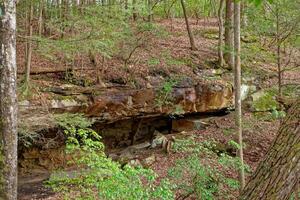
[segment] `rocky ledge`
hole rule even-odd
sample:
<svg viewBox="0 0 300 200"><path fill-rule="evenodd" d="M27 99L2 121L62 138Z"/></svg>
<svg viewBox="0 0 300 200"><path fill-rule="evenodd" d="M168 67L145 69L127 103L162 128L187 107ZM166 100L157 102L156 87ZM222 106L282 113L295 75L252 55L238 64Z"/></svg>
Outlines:
<svg viewBox="0 0 300 200"><path fill-rule="evenodd" d="M48 98L41 101L31 100L27 100L19 102L19 115L22 123L28 122L33 127L37 127L34 129L40 129L51 126L51 121L49 115L66 112L75 113L83 113L87 116L95 119L100 122L106 122L108 123L131 118L143 118L173 114L180 114L212 112L225 109L232 105L232 85L220 81L218 82L203 82L190 85L175 85L170 88L164 86L155 88L133 89L121 87L101 88L94 87L92 88L81 88L70 85L63 85L59 87L55 87L44 89L44 93L47 93Z"/></svg>

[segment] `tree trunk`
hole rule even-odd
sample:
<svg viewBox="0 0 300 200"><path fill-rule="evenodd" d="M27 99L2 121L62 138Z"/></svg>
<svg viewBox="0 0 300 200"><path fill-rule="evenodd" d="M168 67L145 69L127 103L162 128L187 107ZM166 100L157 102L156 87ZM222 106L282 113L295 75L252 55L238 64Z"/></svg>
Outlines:
<svg viewBox="0 0 300 200"><path fill-rule="evenodd" d="M220 0L220 4L218 12L219 26L219 35L218 50L218 54L219 64L221 67L224 66L223 48L224 45L223 44L224 25L223 15L224 5L225 0Z"/></svg>
<svg viewBox="0 0 300 200"><path fill-rule="evenodd" d="M133 21L136 21L137 17L136 1L137 0L132 0L132 9Z"/></svg>
<svg viewBox="0 0 300 200"><path fill-rule="evenodd" d="M152 1L151 0L147 0L148 12L148 22L151 22L152 20Z"/></svg>
<svg viewBox="0 0 300 200"><path fill-rule="evenodd" d="M0 199L9 200L17 200L17 107L16 84L16 69L17 71L16 62L16 0L3 0L1 5L0 26L1 33L0 34L0 43L1 41L0 50L0 121L0 146L1 150L0 161Z"/></svg>
<svg viewBox="0 0 300 200"><path fill-rule="evenodd" d="M297 184L299 184L300 166L300 99L298 99L288 111L287 116L282 123L279 129L277 136L268 151L263 161L259 165L246 186L241 196L241 199L246 200L288 200L293 192L297 190Z"/></svg>
<svg viewBox="0 0 300 200"><path fill-rule="evenodd" d="M245 184L244 166L243 157L243 152L242 131L242 119L241 98L241 69L240 54L241 50L240 39L240 1L235 1L234 6L234 42L235 58L234 62L235 66L234 70L235 88L235 121L236 129L238 137L238 142L240 146L238 153L242 167L241 167L239 175L240 183L240 189L242 190Z"/></svg>
<svg viewBox="0 0 300 200"><path fill-rule="evenodd" d="M194 40L193 34L190 28L188 19L185 6L184 1L185 0L180 0L181 2L183 13L185 20L187 30L190 42L191 48L193 50L197 50Z"/></svg>
<svg viewBox="0 0 300 200"><path fill-rule="evenodd" d="M39 3L39 11L38 26L38 34L40 38L42 36L43 26L43 16L44 4L44 0L41 0Z"/></svg>
<svg viewBox="0 0 300 200"><path fill-rule="evenodd" d="M33 24L32 26L33 20L33 4L31 1L30 6L30 8L28 18L28 35L29 39L27 39L27 46L26 62L25 71L26 69L25 78L25 88L24 93L27 93L29 88L30 76L31 67L32 53L32 44L30 40L31 40L33 32Z"/></svg>
<svg viewBox="0 0 300 200"><path fill-rule="evenodd" d="M276 6L276 12L275 10L276 18L276 41L277 51L276 49L277 57L277 61L278 85L278 97L282 97L282 78L281 61L281 45L280 32L279 9L278 5L275 2Z"/></svg>
<svg viewBox="0 0 300 200"><path fill-rule="evenodd" d="M226 0L226 7L225 26L225 52L224 57L227 64L230 69L233 69L234 63L234 56L233 52L234 46L233 25L233 1L231 0Z"/></svg>

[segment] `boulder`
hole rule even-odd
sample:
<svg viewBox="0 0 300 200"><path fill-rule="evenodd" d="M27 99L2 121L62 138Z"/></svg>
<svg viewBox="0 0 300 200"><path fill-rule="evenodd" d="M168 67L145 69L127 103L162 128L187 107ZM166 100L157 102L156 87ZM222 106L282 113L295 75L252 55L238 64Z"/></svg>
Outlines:
<svg viewBox="0 0 300 200"><path fill-rule="evenodd" d="M241 87L241 97L242 101L246 100L252 93L256 91L256 87L257 86L253 85L242 84Z"/></svg>
<svg viewBox="0 0 300 200"><path fill-rule="evenodd" d="M154 137L151 143L151 148L162 147L164 143L168 140L164 135L157 131L154 132Z"/></svg>

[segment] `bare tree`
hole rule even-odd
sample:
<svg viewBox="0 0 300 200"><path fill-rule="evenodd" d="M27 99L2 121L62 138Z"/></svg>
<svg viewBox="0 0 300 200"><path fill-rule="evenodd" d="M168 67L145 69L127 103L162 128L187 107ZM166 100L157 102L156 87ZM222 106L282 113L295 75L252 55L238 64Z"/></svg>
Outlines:
<svg viewBox="0 0 300 200"><path fill-rule="evenodd" d="M219 27L219 33L218 50L218 54L219 64L221 67L224 66L223 48L224 44L223 39L224 30L224 26L223 13L225 0L220 0L219 10L218 11Z"/></svg>
<svg viewBox="0 0 300 200"><path fill-rule="evenodd" d="M26 52L26 58L25 75L25 81L24 86L25 84L24 93L26 94L28 92L29 88L31 66L32 54L32 44L31 40L33 32L33 12L34 8L33 6L33 2L30 2L30 6L28 18L28 38L26 42L27 43L26 46L27 47Z"/></svg>
<svg viewBox="0 0 300 200"><path fill-rule="evenodd" d="M197 50L194 40L194 37L192 31L191 31L187 15L185 5L184 0L180 0L182 7L183 13L185 20L187 30L190 42L191 48L193 50Z"/></svg>
<svg viewBox="0 0 300 200"><path fill-rule="evenodd" d="M132 0L132 10L133 20L136 21L137 17L137 7L136 9L137 4L136 0Z"/></svg>
<svg viewBox="0 0 300 200"><path fill-rule="evenodd" d="M236 129L238 137L238 141L240 146L238 152L241 164L240 174L240 184L241 190L242 190L245 184L244 168L243 155L243 151L242 130L242 120L241 99L241 66L240 55L241 51L240 38L240 1L235 1L234 4L234 46L235 54L234 58L235 58L234 62L235 66L234 68L235 90L235 121Z"/></svg>
<svg viewBox="0 0 300 200"><path fill-rule="evenodd" d="M39 5L39 9L38 24L38 33L41 38L43 31L43 21L45 20L43 20L44 0L40 0Z"/></svg>
<svg viewBox="0 0 300 200"><path fill-rule="evenodd" d="M230 69L233 69L234 63L234 56L233 52L234 46L233 25L233 0L226 0L226 7L225 26L225 51L224 58Z"/></svg>
<svg viewBox="0 0 300 200"><path fill-rule="evenodd" d="M0 40L1 43L0 48L0 115L1 119L0 134L0 148L1 146L0 165L0 178L1 182L0 187L0 199L9 200L17 200L17 106L16 83L16 73L17 69L16 64L16 0L2 0L0 4L1 12L0 19L0 31L1 29Z"/></svg>

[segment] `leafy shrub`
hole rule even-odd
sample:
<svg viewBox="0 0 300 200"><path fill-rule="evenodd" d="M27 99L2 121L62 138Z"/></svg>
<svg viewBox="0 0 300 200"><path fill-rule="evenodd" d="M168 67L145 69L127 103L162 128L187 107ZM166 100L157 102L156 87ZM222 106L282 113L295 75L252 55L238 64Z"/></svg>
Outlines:
<svg viewBox="0 0 300 200"><path fill-rule="evenodd" d="M161 87L160 87L155 100L156 102L156 106L160 107L165 106L171 105L173 100L172 93L174 87L177 83L177 80L173 79L168 79L170 80L165 81Z"/></svg>
<svg viewBox="0 0 300 200"><path fill-rule="evenodd" d="M68 138L66 142L66 153L72 157L70 163L76 166L76 170L71 172L66 171L53 173L47 183L55 191L63 193L66 199L107 199L111 200L116 199L173 199L173 195L170 183L166 180L162 181L158 186L154 184L157 176L151 169L135 168L128 166L121 168L120 164L106 157L104 150L104 146L101 140L101 136L90 128L91 122L81 115L75 115L65 114L56 117L59 125L64 128L64 132Z"/></svg>
<svg viewBox="0 0 300 200"><path fill-rule="evenodd" d="M253 108L258 111L262 111L275 110L279 107L279 105L275 98L275 93L272 91L266 91L263 95L253 102Z"/></svg>
<svg viewBox="0 0 300 200"><path fill-rule="evenodd" d="M213 150L216 145L216 141L206 141L199 144L193 137L182 140L176 140L173 146L173 151L189 154L182 159L178 159L174 167L170 169L168 175L171 182L176 186L176 190L180 192L180 198L186 198L190 196L194 197L197 199L203 199L207 200L214 199L218 197L226 198L226 197L230 198L233 191L239 189L239 182L232 178L226 176L226 170L233 169L237 170L242 167L238 159L222 153L219 157Z"/></svg>

